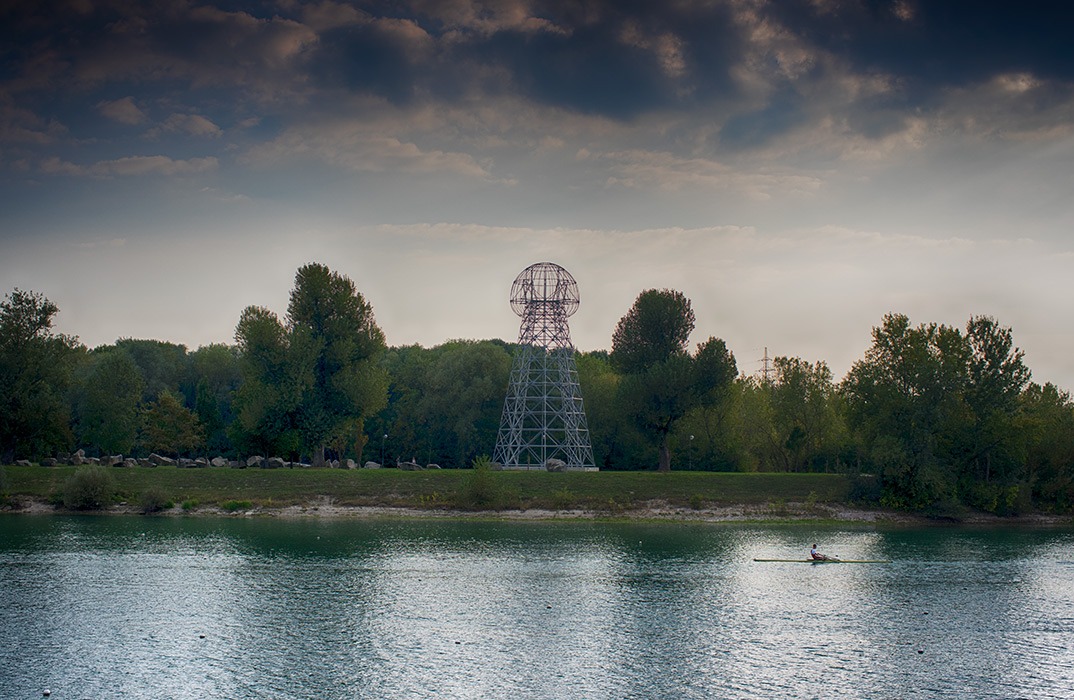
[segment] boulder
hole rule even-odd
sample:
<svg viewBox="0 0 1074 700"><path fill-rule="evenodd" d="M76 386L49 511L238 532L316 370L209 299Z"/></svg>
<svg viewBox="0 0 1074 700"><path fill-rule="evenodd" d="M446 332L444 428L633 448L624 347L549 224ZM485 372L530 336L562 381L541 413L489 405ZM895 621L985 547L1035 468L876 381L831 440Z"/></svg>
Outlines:
<svg viewBox="0 0 1074 700"><path fill-rule="evenodd" d="M139 466L148 468L149 467L153 467L158 466L149 459L147 458L138 458L137 462Z"/></svg>
<svg viewBox="0 0 1074 700"><path fill-rule="evenodd" d="M427 464L425 468L428 469L441 469L440 465L433 463L429 463L431 464Z"/></svg>
<svg viewBox="0 0 1074 700"><path fill-rule="evenodd" d="M218 456L210 459L210 465L213 467L224 467L228 466L228 460L222 457Z"/></svg>
<svg viewBox="0 0 1074 700"><path fill-rule="evenodd" d="M126 467L132 468L138 466L138 461L133 458L125 458L121 466ZM121 465L116 465L119 466Z"/></svg>
<svg viewBox="0 0 1074 700"><path fill-rule="evenodd" d="M378 469L382 468L382 464L372 461L368 461L364 463L363 468L368 469Z"/></svg>
<svg viewBox="0 0 1074 700"><path fill-rule="evenodd" d="M94 465L98 465L102 462L99 458L93 457L88 457L83 460L81 464Z"/></svg>
<svg viewBox="0 0 1074 700"><path fill-rule="evenodd" d="M277 457L271 457L263 461L262 467L268 469L273 469L284 468L288 466L287 462L281 458Z"/></svg>
<svg viewBox="0 0 1074 700"><path fill-rule="evenodd" d="M32 463L28 460L17 460L15 463L16 466L22 466L27 467L32 466Z"/></svg>
<svg viewBox="0 0 1074 700"><path fill-rule="evenodd" d="M252 456L246 459L246 467L261 467L265 459L261 456Z"/></svg>
<svg viewBox="0 0 1074 700"><path fill-rule="evenodd" d="M40 461L41 466L48 467L55 466L58 464L58 460L54 458L46 458Z"/></svg>
<svg viewBox="0 0 1074 700"><path fill-rule="evenodd" d="M207 468L210 464L209 460L203 457L195 458L195 466L199 468Z"/></svg>
<svg viewBox="0 0 1074 700"><path fill-rule="evenodd" d="M227 465L231 468L235 468L242 469L246 468L246 463L241 460L230 460Z"/></svg>
<svg viewBox="0 0 1074 700"><path fill-rule="evenodd" d="M411 461L405 461L403 462L398 462L398 469L405 471L418 471L423 470L421 466L415 462Z"/></svg>
<svg viewBox="0 0 1074 700"><path fill-rule="evenodd" d="M155 453L150 454L148 459L156 466L171 466L175 465L175 461L171 459Z"/></svg>
<svg viewBox="0 0 1074 700"><path fill-rule="evenodd" d="M566 471L567 464L562 460L555 458L550 458L545 462L545 467L548 472L562 472Z"/></svg>
<svg viewBox="0 0 1074 700"><path fill-rule="evenodd" d="M105 456L100 459L101 465L106 466L114 466L121 465L124 459L123 455L111 455L109 456Z"/></svg>
<svg viewBox="0 0 1074 700"><path fill-rule="evenodd" d="M176 461L176 466L182 468L194 468L199 466L196 461L188 458L181 458Z"/></svg>
<svg viewBox="0 0 1074 700"><path fill-rule="evenodd" d="M357 464L353 459L349 459L349 458L343 461L342 467L348 469L357 469Z"/></svg>
<svg viewBox="0 0 1074 700"><path fill-rule="evenodd" d="M83 449L79 449L72 455L71 460L71 464L76 466L84 464L86 459L85 452Z"/></svg>

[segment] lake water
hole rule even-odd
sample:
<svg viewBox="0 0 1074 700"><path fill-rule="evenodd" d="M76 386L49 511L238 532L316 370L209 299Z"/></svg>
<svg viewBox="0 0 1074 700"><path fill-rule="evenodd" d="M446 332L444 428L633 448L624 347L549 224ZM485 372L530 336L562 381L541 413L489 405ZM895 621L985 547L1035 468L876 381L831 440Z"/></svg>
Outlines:
<svg viewBox="0 0 1074 700"><path fill-rule="evenodd" d="M0 699L31 698L122 698L1064 698L1074 697L1074 530L886 529L801 525L533 523L445 520L395 521L97 517L0 515ZM821 565L753 562L753 558L802 558L815 540L825 551L850 559L891 559L893 564Z"/></svg>

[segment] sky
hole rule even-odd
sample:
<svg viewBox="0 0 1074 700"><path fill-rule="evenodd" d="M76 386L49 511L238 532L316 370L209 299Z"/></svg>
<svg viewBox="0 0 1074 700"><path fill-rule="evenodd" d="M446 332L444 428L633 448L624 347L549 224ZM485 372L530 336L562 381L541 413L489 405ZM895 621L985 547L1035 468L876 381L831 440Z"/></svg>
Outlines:
<svg viewBox="0 0 1074 700"><path fill-rule="evenodd" d="M1069 40L1074 4L975 0L844 0L492 1L0 0L0 295L17 288L42 293L61 308L53 328L93 347L128 337L198 346L231 342L242 309L259 304L284 316L297 268L315 261L351 278L373 308L389 344L434 346L452 339L518 338L519 322L508 302L511 283L528 265L549 260L577 279L582 304L569 322L579 350L610 349L613 328L644 289L676 289L691 299L697 322L692 343L722 337L745 375L758 372L765 354L826 362L838 381L863 356L885 314L963 327L971 316L988 315L1011 330L1036 381L1074 391L1074 238L1074 53Z"/></svg>

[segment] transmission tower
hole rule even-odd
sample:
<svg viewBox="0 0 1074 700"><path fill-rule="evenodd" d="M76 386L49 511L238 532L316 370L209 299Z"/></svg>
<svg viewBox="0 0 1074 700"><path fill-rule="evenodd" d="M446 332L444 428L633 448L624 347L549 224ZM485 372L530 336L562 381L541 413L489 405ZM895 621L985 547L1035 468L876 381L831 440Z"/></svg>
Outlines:
<svg viewBox="0 0 1074 700"><path fill-rule="evenodd" d="M568 469L595 470L593 456L567 319L577 310L579 303L577 283L564 268L548 262L528 266L513 282L510 299L512 309L520 316L519 349L514 358L493 459L507 469L545 469L548 461L554 459L562 460Z"/></svg>
<svg viewBox="0 0 1074 700"><path fill-rule="evenodd" d="M772 384L775 374L775 369L772 365L771 359L768 354L767 346L764 347L764 355L762 361L762 369L760 370L761 378L761 382L764 384Z"/></svg>

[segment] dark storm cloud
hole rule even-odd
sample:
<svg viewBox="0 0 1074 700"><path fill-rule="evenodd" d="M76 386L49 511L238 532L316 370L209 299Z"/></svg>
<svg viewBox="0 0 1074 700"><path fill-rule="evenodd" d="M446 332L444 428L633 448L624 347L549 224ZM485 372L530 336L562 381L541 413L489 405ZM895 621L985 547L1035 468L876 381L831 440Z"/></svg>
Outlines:
<svg viewBox="0 0 1074 700"><path fill-rule="evenodd" d="M379 97L396 106L468 106L504 97L558 110L628 123L652 115L722 132L708 143L737 151L762 148L779 136L834 117L848 129L872 140L901 130L908 115L944 110L952 91L1010 74L1027 74L1032 84L1010 108L1025 114L1061 108L1070 98L1074 59L1064 36L1074 11L1059 3L968 2L961 0L804 0L653 3L613 1L389 2L212 2L96 0L42 3L25 0L0 7L0 139L9 144L49 143L67 131L76 139L99 135L81 133L111 114L112 125L139 126L142 133L161 134L198 119L217 127L216 136L251 118L284 124L345 114L347 97ZM116 119L118 107L137 107L143 118ZM871 80L883 87L867 90L846 86Z"/></svg>
<svg viewBox="0 0 1074 700"><path fill-rule="evenodd" d="M1074 4L1051 1L1010 2L1005 0L863 0L859 2L817 2L806 0L767 3L764 15L781 25L794 29L807 43L843 58L860 71L883 71L911 81L925 93L937 87L986 80L998 72L1027 71L1045 79L1069 80L1074 77L1074 51L1070 51L1070 28L1074 15Z"/></svg>

